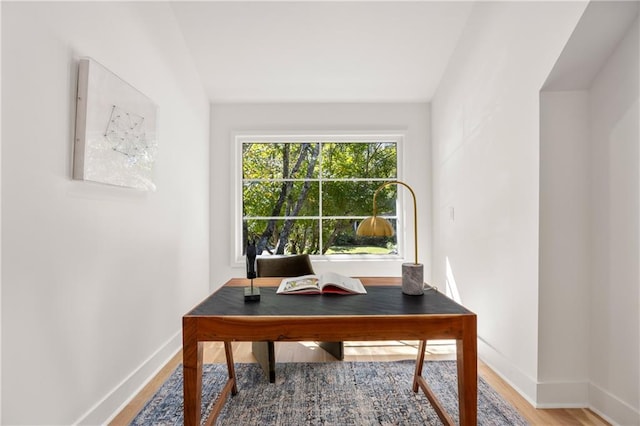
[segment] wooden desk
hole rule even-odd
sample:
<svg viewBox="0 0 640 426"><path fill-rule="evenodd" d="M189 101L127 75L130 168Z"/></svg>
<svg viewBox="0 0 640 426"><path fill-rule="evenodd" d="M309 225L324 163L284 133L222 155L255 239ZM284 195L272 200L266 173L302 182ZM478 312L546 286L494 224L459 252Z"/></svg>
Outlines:
<svg viewBox="0 0 640 426"><path fill-rule="evenodd" d="M245 279L232 279L183 317L184 425L189 426L200 425L201 415L202 359L203 341L224 341L229 377L215 404L206 424L213 424L230 394L235 395L237 391L231 341L355 341L378 340L421 340L412 388L414 392L422 389L444 424L454 424L423 378L422 371L426 341L430 339L455 339L457 343L457 359L460 425L477 425L477 344L476 315L435 290L427 290L423 296L407 296L402 293L397 278L362 278L362 282L368 290L368 295L276 295L275 290L281 279L261 278L253 281L261 287L261 302L244 303L243 288L250 283Z"/></svg>

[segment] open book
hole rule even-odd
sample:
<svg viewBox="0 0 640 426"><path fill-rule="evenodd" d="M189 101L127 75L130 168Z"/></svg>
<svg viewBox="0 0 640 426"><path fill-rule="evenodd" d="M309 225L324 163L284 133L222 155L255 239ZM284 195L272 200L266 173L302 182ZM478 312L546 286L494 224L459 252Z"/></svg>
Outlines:
<svg viewBox="0 0 640 426"><path fill-rule="evenodd" d="M367 294L366 290L359 279L347 277L336 273L329 272L321 275L307 275L296 277L283 279L278 288L277 294L321 294L325 293L342 294Z"/></svg>

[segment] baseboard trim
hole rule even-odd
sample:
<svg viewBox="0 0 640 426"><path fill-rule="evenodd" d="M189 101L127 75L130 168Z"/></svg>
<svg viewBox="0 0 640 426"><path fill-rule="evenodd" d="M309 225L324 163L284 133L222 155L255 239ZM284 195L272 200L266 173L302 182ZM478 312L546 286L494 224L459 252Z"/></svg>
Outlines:
<svg viewBox="0 0 640 426"><path fill-rule="evenodd" d="M182 347L182 332L178 331L127 377L103 398L76 421L73 425L96 424L108 424L142 389L168 362Z"/></svg>
<svg viewBox="0 0 640 426"><path fill-rule="evenodd" d="M627 425L640 425L640 410L631 406L617 397L593 383L589 383L589 408L607 421L612 424Z"/></svg>
<svg viewBox="0 0 640 426"><path fill-rule="evenodd" d="M635 408L604 389L591 382L578 382L538 383L524 373L498 351L480 337L478 337L478 357L524 398L536 409L563 408L588 408L608 422L615 425L640 425L640 408Z"/></svg>
<svg viewBox="0 0 640 426"><path fill-rule="evenodd" d="M540 382L537 386L537 397L535 407L543 409L560 408L587 408L589 405L589 382Z"/></svg>
<svg viewBox="0 0 640 426"><path fill-rule="evenodd" d="M509 360L493 347L480 337L478 337L478 357L499 376L513 388L534 407L536 406L536 399L537 385L536 381L523 372Z"/></svg>

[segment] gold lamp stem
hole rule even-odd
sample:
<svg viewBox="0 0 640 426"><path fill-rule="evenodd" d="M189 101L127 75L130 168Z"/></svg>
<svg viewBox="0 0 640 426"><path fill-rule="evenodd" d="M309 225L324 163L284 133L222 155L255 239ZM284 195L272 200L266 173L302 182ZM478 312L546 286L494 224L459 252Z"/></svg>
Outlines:
<svg viewBox="0 0 640 426"><path fill-rule="evenodd" d="M414 222L414 234L415 256L415 264L418 265L418 244L417 221L417 206L415 193L411 187L405 183L401 181L390 181L384 183L378 187L374 193L373 200L373 217L377 216L377 212L376 197L380 190L387 186L394 184L403 186L407 188L410 192L413 198Z"/></svg>

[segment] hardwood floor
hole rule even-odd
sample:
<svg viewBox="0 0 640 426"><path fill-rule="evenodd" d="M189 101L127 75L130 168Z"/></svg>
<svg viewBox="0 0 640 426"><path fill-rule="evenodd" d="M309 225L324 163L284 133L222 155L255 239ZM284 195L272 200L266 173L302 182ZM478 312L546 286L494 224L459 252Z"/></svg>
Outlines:
<svg viewBox="0 0 640 426"><path fill-rule="evenodd" d="M587 409L535 409L521 396L485 364L480 361L478 372L505 400L510 402L531 425L609 425L602 418ZM345 361L390 361L406 359L415 359L417 352L417 342L409 341L391 342L345 342ZM147 401L182 361L181 352L178 352L167 364L132 400L111 422L110 425L128 425ZM277 342L275 348L277 362L339 362L312 342ZM427 347L426 359L432 360L455 359L455 346L442 342L432 342ZM204 363L225 363L223 343L205 343ZM251 353L251 342L233 343L234 361L238 363L256 362Z"/></svg>

